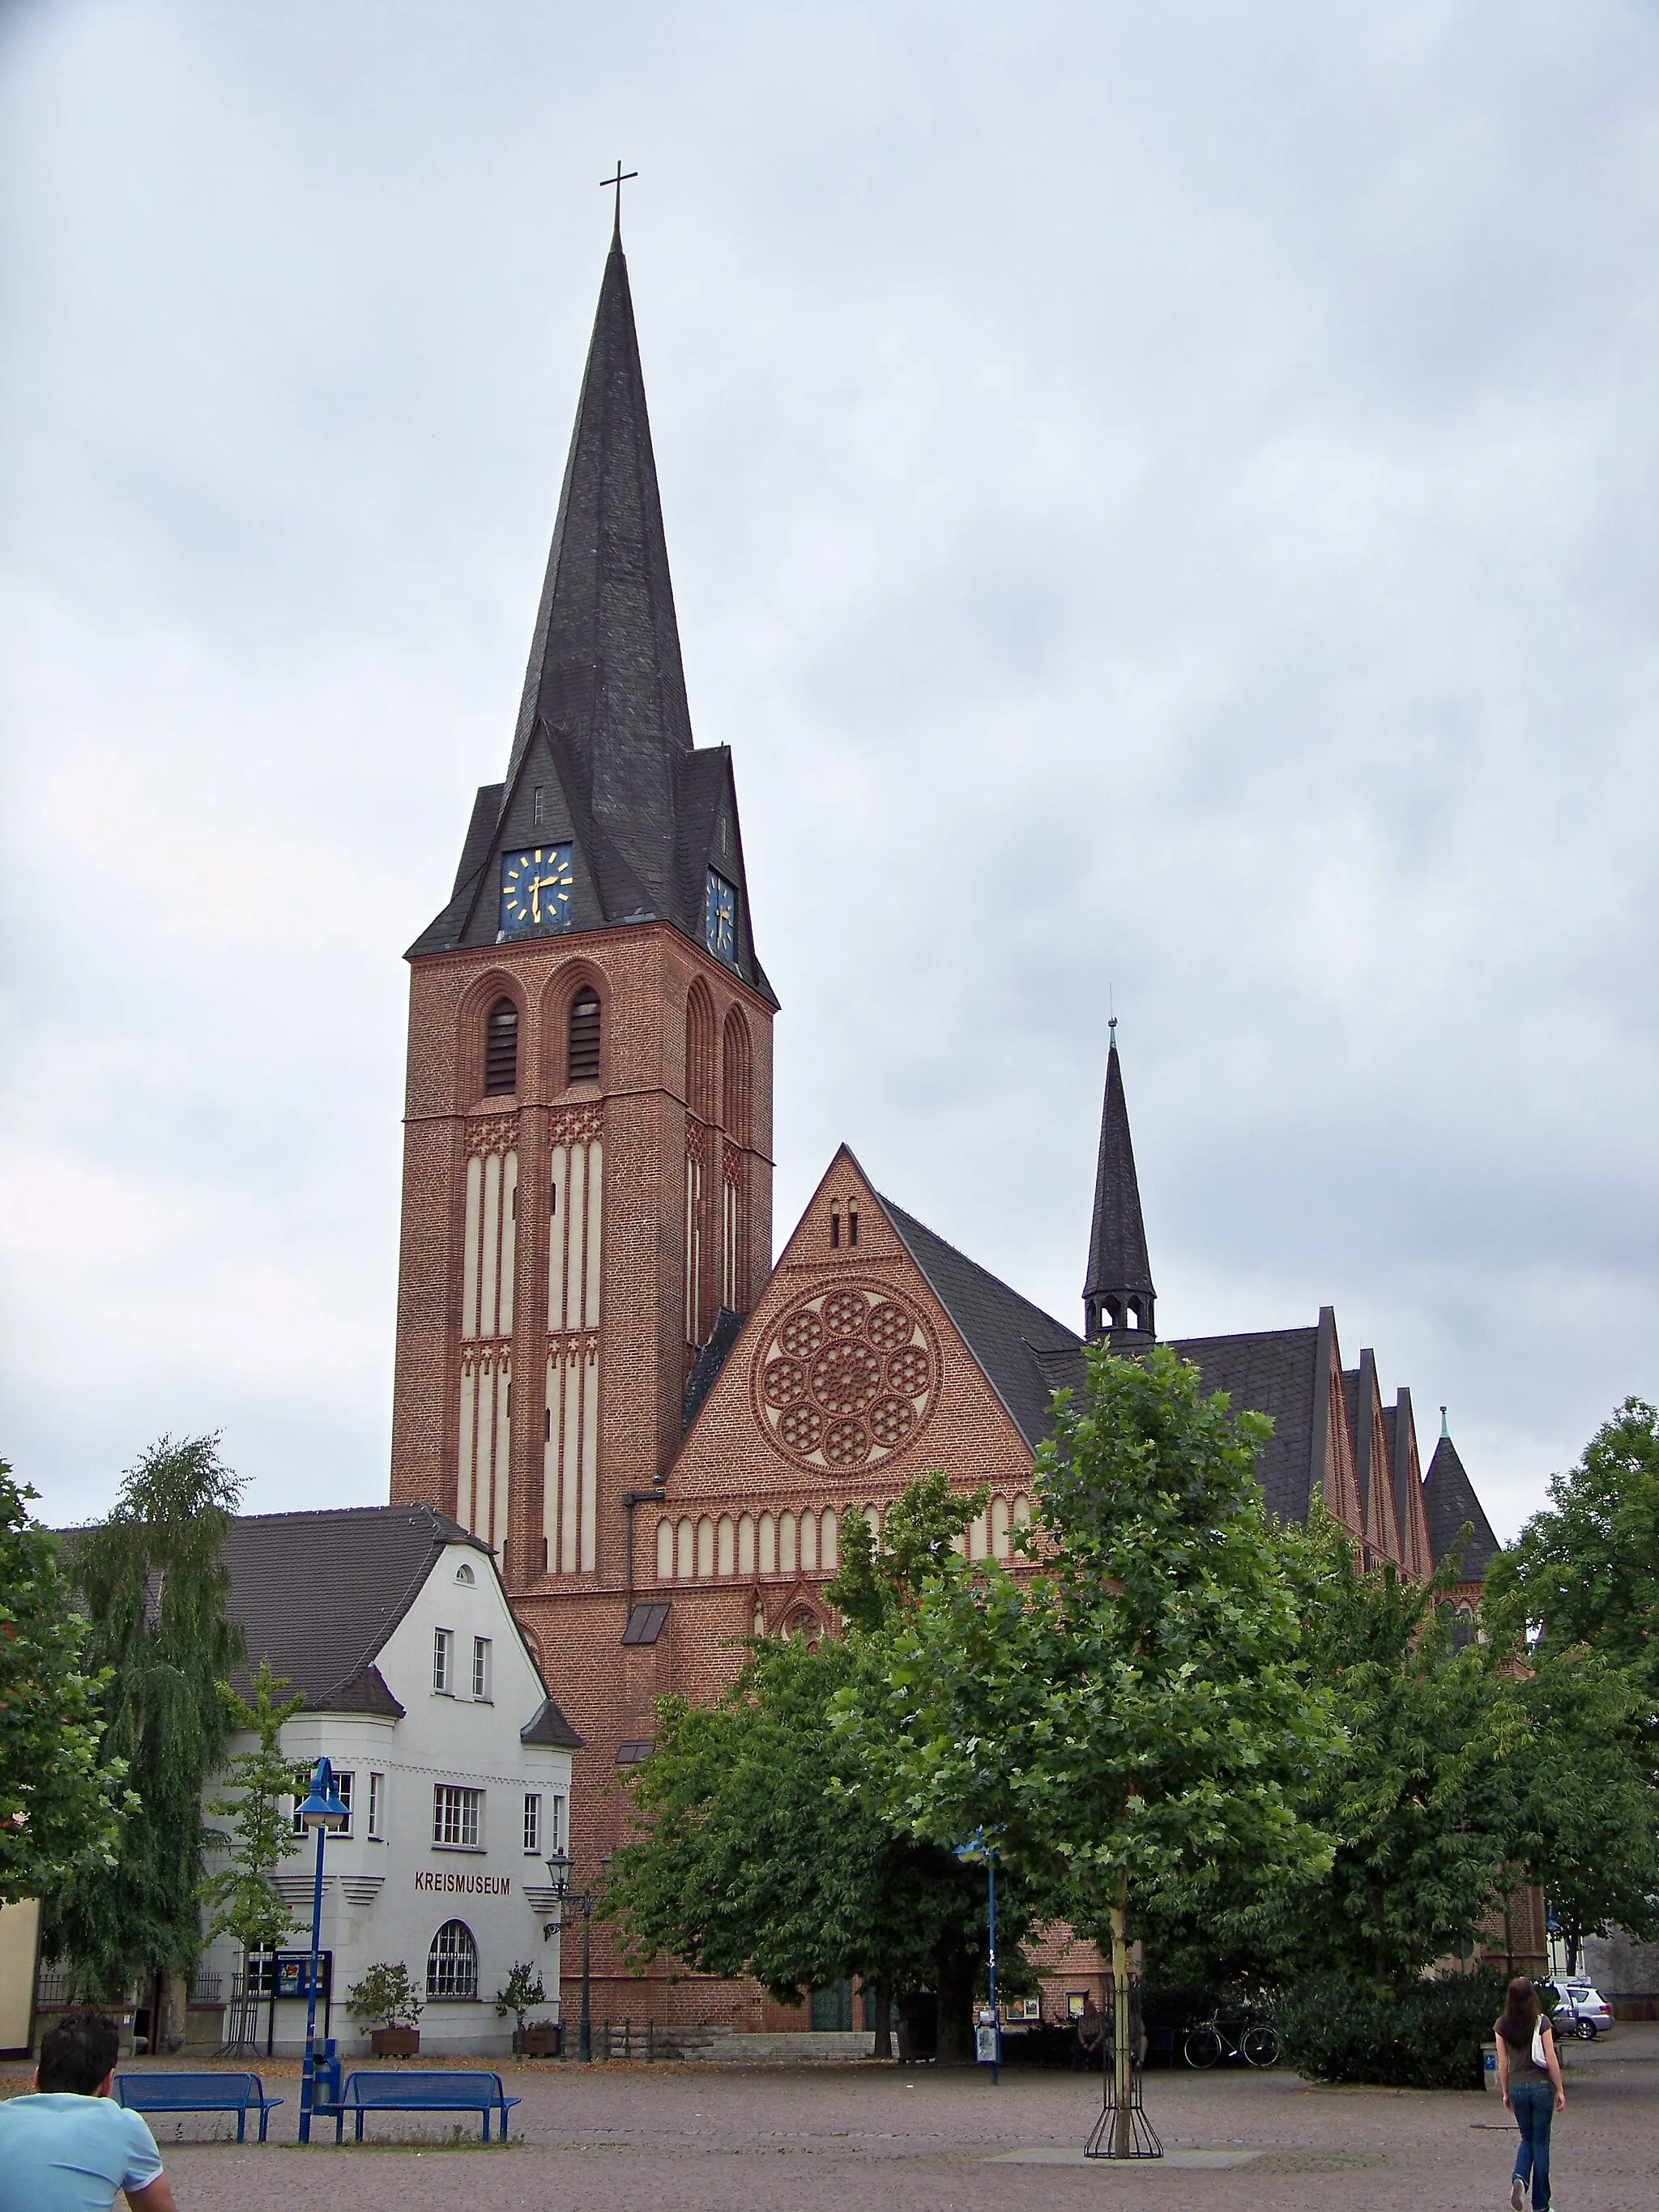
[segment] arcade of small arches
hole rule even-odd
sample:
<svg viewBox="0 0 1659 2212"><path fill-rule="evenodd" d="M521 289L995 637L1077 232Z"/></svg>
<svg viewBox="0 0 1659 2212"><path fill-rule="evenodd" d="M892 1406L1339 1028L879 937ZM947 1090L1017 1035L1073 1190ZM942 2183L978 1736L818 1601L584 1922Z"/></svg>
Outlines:
<svg viewBox="0 0 1659 2212"><path fill-rule="evenodd" d="M834 1574L839 1566L840 1534L843 1514L860 1512L873 1534L880 1534L884 1510L872 1503L860 1506L789 1509L659 1518L656 1530L656 1578L659 1583L773 1575ZM1031 1501L1028 1493L996 1494L957 1541L957 1553L971 1559L1012 1558L1014 1532L1031 1519Z"/></svg>

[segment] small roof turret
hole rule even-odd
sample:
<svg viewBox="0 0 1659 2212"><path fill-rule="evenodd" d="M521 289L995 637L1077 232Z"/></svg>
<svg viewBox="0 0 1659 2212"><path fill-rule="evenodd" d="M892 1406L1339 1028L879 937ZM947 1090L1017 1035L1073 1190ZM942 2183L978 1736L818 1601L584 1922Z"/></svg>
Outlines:
<svg viewBox="0 0 1659 2212"><path fill-rule="evenodd" d="M1083 1292L1087 1338L1152 1343L1154 1340L1155 1291L1152 1278L1114 1018L1108 1023L1110 1038L1087 1273Z"/></svg>

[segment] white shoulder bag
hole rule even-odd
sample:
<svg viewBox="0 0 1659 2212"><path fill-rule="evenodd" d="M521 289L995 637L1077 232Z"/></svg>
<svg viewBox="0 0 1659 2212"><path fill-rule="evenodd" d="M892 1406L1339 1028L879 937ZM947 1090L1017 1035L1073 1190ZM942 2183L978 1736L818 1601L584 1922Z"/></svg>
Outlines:
<svg viewBox="0 0 1659 2212"><path fill-rule="evenodd" d="M1547 2070L1547 2063L1544 2041L1544 2019L1541 2013L1534 2026L1530 2054L1533 2064L1541 2070Z"/></svg>

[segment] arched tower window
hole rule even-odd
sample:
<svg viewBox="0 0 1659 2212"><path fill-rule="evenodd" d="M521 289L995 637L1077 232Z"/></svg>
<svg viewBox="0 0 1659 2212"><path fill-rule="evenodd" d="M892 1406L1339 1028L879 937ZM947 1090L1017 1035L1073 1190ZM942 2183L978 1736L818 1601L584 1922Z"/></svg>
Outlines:
<svg viewBox="0 0 1659 2212"><path fill-rule="evenodd" d="M714 1121L714 1052L715 1023L713 1002L701 981L694 985L688 999L686 1052L687 1103L690 1111L706 1124Z"/></svg>
<svg viewBox="0 0 1659 2212"><path fill-rule="evenodd" d="M473 2000L477 1995L477 1952L475 1940L467 1924L458 1919L445 1923L433 1937L427 1962L427 1995L429 2000Z"/></svg>
<svg viewBox="0 0 1659 2212"><path fill-rule="evenodd" d="M485 1042L484 1092L487 1096L510 1094L515 1091L520 1012L511 998L503 995L493 1004L487 1017Z"/></svg>
<svg viewBox="0 0 1659 2212"><path fill-rule="evenodd" d="M598 994L590 985L579 991L571 1003L568 1023L568 1082L599 1080L600 1064L601 1006Z"/></svg>
<svg viewBox="0 0 1659 2212"><path fill-rule="evenodd" d="M750 1060L748 1029L741 1012L735 1007L729 1011L724 1024L722 1057L722 1122L726 1133L734 1143L746 1146L750 1140Z"/></svg>

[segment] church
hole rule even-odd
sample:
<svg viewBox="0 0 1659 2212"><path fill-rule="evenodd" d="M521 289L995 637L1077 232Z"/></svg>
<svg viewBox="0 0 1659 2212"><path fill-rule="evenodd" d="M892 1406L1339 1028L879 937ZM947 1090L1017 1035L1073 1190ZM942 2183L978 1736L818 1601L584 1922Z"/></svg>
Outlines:
<svg viewBox="0 0 1659 2212"><path fill-rule="evenodd" d="M617 227L606 263L505 780L477 791L449 900L412 946L391 1499L448 1515L492 1551L516 1615L576 1735L570 1845L585 1888L626 1832L626 1771L650 1753L657 1696L716 1697L754 1635L834 1631L823 1594L850 1514L875 1525L910 1480L937 1468L991 1501L966 1538L971 1555L1004 1557L1030 1504L1032 1465L1054 1389L1079 1381L1086 1339L1133 1350L1156 1340L1156 1302L1118 1046L1109 1043L1097 1182L1087 1235L1081 1333L1047 1314L882 1194L851 1151L842 1148L773 1262L772 1024L780 1006L757 950L730 749L693 742L626 262ZM1346 1368L1330 1307L1296 1328L1172 1342L1212 1388L1275 1420L1259 1473L1272 1510L1299 1518L1316 1494L1368 1557L1422 1577L1466 1521L1475 1528L1457 1598L1468 1625L1495 1540L1444 1426L1425 1477L1409 1391L1385 1402L1372 1351ZM596 1926L594 2015L773 2028L809 2023L750 1986L655 1969L632 1976ZM1077 1967L1046 1960L1045 2008Z"/></svg>

